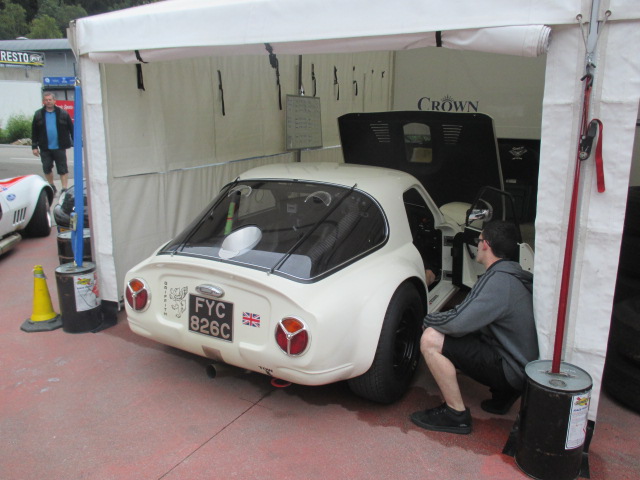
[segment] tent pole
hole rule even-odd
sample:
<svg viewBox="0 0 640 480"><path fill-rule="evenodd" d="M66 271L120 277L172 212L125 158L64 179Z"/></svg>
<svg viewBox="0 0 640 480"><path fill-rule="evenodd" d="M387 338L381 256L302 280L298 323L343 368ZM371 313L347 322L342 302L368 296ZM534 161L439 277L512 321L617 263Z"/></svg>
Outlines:
<svg viewBox="0 0 640 480"><path fill-rule="evenodd" d="M593 0L590 15L589 31L586 43L585 75L581 78L584 82L582 115L580 129L580 137L574 173L574 178L570 208L561 282L554 348L551 373L560 373L560 367L566 322L566 314L568 301L575 236L577 211L579 191L581 162L586 159L583 148L583 141L587 139L588 121L590 106L590 98L593 81L594 57L598 35L598 14L600 6L600 0Z"/></svg>
<svg viewBox="0 0 640 480"><path fill-rule="evenodd" d="M83 127L82 106L82 90L79 79L76 79L74 95L75 96L74 115L74 197L75 216L76 222L72 222L72 244L74 255L74 262L79 267L83 267L84 231L84 205L83 180L84 176L83 171L83 152L82 131Z"/></svg>

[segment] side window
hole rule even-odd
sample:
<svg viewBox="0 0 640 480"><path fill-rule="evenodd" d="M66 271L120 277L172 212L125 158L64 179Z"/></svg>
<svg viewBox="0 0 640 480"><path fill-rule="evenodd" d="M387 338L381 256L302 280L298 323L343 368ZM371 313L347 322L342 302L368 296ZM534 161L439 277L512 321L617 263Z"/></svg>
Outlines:
<svg viewBox="0 0 640 480"><path fill-rule="evenodd" d="M415 189L410 189L404 193L403 199L412 236L413 242L420 254L424 262L425 268L429 268L435 272L439 271L441 267L441 232L435 229L435 221L432 213L421 194Z"/></svg>
<svg viewBox="0 0 640 480"><path fill-rule="evenodd" d="M433 160L433 154L430 129L428 125L420 123L410 123L403 126L406 160L410 163L430 164Z"/></svg>

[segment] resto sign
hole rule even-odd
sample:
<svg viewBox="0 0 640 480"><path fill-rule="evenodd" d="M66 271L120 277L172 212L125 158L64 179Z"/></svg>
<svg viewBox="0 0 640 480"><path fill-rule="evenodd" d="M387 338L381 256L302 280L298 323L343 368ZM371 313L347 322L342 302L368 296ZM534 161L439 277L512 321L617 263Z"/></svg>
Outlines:
<svg viewBox="0 0 640 480"><path fill-rule="evenodd" d="M9 67L43 67L45 62L45 57L44 53L34 52L24 52L18 51L0 50L0 66Z"/></svg>

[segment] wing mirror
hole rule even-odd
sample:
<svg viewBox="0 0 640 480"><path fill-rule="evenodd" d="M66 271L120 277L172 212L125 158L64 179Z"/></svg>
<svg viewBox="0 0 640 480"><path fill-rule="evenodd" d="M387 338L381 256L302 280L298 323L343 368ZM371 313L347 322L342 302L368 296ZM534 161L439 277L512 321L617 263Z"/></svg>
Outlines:
<svg viewBox="0 0 640 480"><path fill-rule="evenodd" d="M479 202L483 202L486 208L478 208L470 209L467 213L468 225L474 221L479 220L483 220L487 222L491 220L493 216L493 209L491 205L480 198Z"/></svg>

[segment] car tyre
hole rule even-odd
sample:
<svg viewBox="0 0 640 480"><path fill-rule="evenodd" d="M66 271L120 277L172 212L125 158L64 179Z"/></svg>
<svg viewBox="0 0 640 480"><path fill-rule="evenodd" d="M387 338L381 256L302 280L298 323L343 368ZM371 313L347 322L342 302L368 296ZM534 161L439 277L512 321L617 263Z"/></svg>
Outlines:
<svg viewBox="0 0 640 480"><path fill-rule="evenodd" d="M25 235L31 237L45 237L49 235L51 230L50 203L46 191L42 190L40 194L31 219L24 230Z"/></svg>
<svg viewBox="0 0 640 480"><path fill-rule="evenodd" d="M407 390L418 363L420 353L419 344L424 313L424 307L419 293L415 286L407 282L399 286L390 301L383 323L378 344L373 362L369 370L362 375L348 381L350 389L358 396L380 403L389 404L399 399Z"/></svg>

